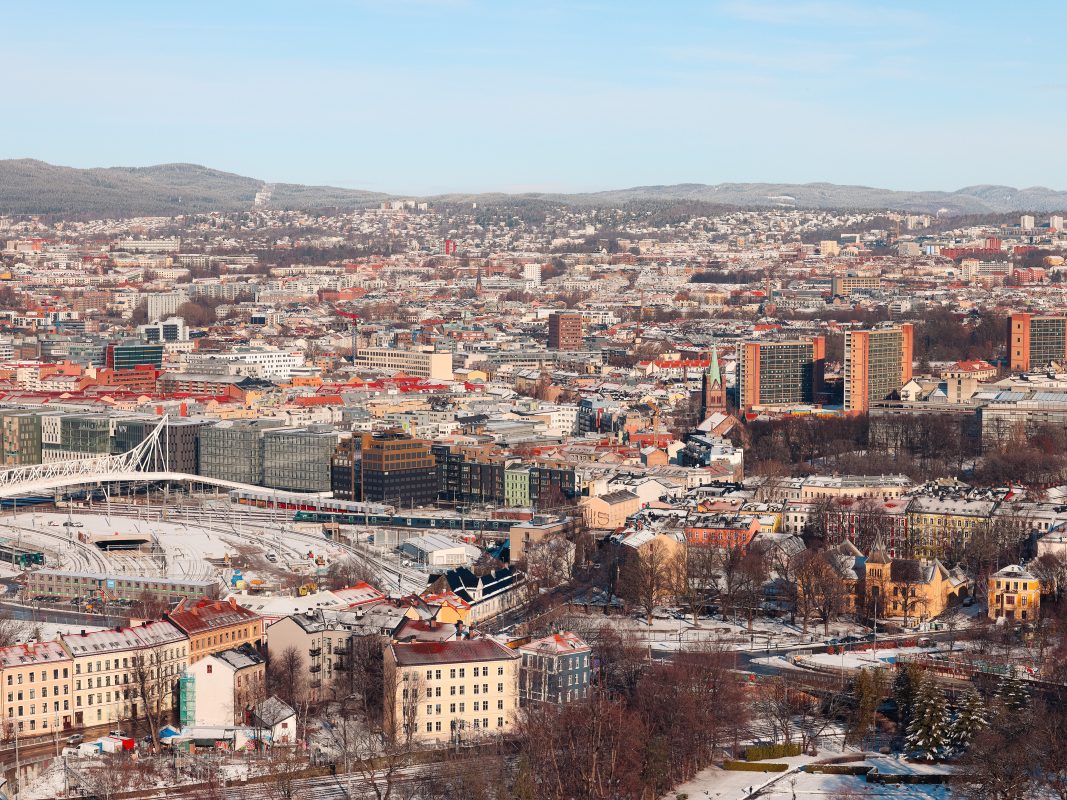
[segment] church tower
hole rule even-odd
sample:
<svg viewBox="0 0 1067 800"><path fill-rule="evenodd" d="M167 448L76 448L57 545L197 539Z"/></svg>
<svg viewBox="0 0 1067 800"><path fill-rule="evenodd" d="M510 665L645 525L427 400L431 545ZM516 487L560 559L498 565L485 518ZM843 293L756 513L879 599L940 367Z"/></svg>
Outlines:
<svg viewBox="0 0 1067 800"><path fill-rule="evenodd" d="M702 376L701 412L701 419L705 420L713 413L718 412L727 413L726 391L722 380L717 353L717 349L713 344L711 351L709 367Z"/></svg>

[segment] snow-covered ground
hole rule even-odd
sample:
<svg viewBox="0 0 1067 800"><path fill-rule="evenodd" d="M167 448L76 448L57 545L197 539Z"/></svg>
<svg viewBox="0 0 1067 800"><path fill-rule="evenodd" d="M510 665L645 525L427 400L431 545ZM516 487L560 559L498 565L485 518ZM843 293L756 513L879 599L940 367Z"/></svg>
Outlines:
<svg viewBox="0 0 1067 800"><path fill-rule="evenodd" d="M719 641L740 649L756 652L791 647L817 646L824 644L827 638L863 634L868 630L860 624L845 620L831 624L828 636L824 635L822 627L805 630L799 625L790 625L787 618L778 619L755 617L750 630L746 619L723 621L721 617L699 617L695 626L691 615L670 619L653 618L650 624L645 618L619 614L604 616L600 608L595 608L586 616L579 606L573 606L572 613L580 627L610 625L621 633L626 632L642 642L649 644L653 650L675 650L703 642Z"/></svg>
<svg viewBox="0 0 1067 800"><path fill-rule="evenodd" d="M803 772L801 766L826 758L827 754L823 753L818 757L802 756L771 760L789 765L790 769L779 773L765 773L724 770L714 766L701 771L694 779L677 787L663 799L671 800L684 793L691 800L710 798L714 800L743 800L750 797L758 797L762 800L788 800L810 798L825 800L853 795L865 798L901 798L905 800L940 800L952 797L949 789L942 785L886 785L867 782L864 776L835 775ZM943 766L903 760L890 757L874 756L851 764L875 767L884 774L935 774L952 770Z"/></svg>
<svg viewBox="0 0 1067 800"><path fill-rule="evenodd" d="M709 767L697 774L692 780L680 785L666 796L666 800L685 794L692 800L711 798L715 800L741 800L749 797L762 787L782 779L788 780L788 776L793 774L803 765L818 760L810 756L798 756L788 758L774 759L772 763L783 763L790 766L790 770L786 772L769 773L725 770L715 766Z"/></svg>

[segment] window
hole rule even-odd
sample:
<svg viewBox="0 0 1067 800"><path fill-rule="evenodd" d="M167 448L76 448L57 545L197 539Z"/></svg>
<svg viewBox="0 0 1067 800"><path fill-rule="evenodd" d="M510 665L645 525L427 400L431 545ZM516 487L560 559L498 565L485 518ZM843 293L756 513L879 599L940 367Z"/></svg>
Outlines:
<svg viewBox="0 0 1067 800"><path fill-rule="evenodd" d="M455 713L456 711L456 704L451 702L450 707L450 713Z"/></svg>
<svg viewBox="0 0 1067 800"><path fill-rule="evenodd" d="M427 722L426 725L426 731L428 732L432 732L433 730L433 726L432 722Z"/></svg>
<svg viewBox="0 0 1067 800"><path fill-rule="evenodd" d="M497 668L497 675L501 677L504 673L504 667L501 666Z"/></svg>
<svg viewBox="0 0 1067 800"><path fill-rule="evenodd" d="M504 722L504 718L502 717L498 717L497 720L497 727L503 727Z"/></svg>

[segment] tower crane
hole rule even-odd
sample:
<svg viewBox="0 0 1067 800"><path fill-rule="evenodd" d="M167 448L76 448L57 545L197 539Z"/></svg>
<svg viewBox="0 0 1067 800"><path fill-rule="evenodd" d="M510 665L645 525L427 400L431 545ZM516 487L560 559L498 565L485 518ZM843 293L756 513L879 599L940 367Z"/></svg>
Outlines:
<svg viewBox="0 0 1067 800"><path fill-rule="evenodd" d="M349 327L351 338L351 359L353 364L355 364L358 351L358 335L360 320L359 316L354 313L335 308L334 313L349 320Z"/></svg>

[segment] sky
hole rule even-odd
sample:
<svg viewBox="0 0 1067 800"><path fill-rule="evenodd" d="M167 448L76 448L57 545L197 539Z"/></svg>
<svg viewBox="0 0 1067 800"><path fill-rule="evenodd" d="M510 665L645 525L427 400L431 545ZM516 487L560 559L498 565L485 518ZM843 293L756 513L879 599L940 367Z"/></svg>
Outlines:
<svg viewBox="0 0 1067 800"><path fill-rule="evenodd" d="M829 182L917 190L947 190L987 183L1067 189L1067 49L1062 46L1067 3L1034 0L1021 4L975 0L875 2L868 0L644 0L341 0L130 2L8 2L0 55L0 158L33 158L78 167L190 162L271 181L333 185L403 194L484 191L590 191L656 184L744 182Z"/></svg>

